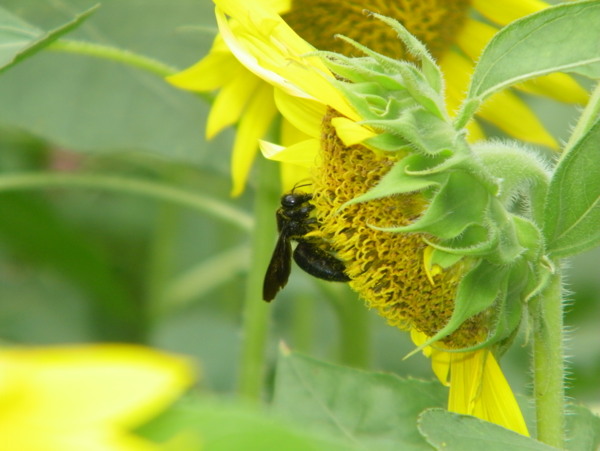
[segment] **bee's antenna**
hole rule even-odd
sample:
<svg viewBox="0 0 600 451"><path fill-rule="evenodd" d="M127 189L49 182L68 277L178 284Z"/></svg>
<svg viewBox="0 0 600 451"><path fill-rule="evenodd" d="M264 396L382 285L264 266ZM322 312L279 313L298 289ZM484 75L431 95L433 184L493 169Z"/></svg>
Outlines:
<svg viewBox="0 0 600 451"><path fill-rule="evenodd" d="M312 185L312 182L304 183L305 184L300 184L298 183L302 183L302 180L295 185L294 186L292 190L292 194L297 188L301 188L303 187Z"/></svg>

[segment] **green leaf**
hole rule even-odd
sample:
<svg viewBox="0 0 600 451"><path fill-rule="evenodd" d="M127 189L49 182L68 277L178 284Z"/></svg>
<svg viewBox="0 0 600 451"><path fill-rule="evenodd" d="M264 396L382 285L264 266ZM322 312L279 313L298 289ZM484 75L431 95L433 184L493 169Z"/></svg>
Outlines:
<svg viewBox="0 0 600 451"><path fill-rule="evenodd" d="M209 106L195 94L174 88L153 73L102 58L54 51L43 51L34 58L30 58L3 74L0 83L0 124L26 131L55 145L86 154L140 153L166 161L207 166L227 174L229 163L230 134L225 133L207 144L203 135ZM108 45L136 53L178 68L189 67L207 53L214 36L214 19L212 3L192 0L148 0L140 3L117 0L103 0L101 10L70 35L68 39ZM65 12L76 11L96 0L3 0L3 6L43 29L49 29L65 22Z"/></svg>
<svg viewBox="0 0 600 451"><path fill-rule="evenodd" d="M564 257L580 253L600 244L600 179L598 175L600 171L600 120L598 120L587 133L560 161L550 182L547 199L545 206L545 221L544 236L546 240L548 253L556 257Z"/></svg>
<svg viewBox="0 0 600 451"><path fill-rule="evenodd" d="M552 451L557 449L497 425L470 416L453 413L440 409L429 409L422 414L419 419L419 429L428 442L438 450L451 451L479 451L483 449L487 451L504 451L508 450L531 451Z"/></svg>
<svg viewBox="0 0 600 451"><path fill-rule="evenodd" d="M348 205L377 199L402 193L419 192L427 189L431 187L438 186L447 180L447 175L443 174L436 174L424 177L415 176L414 174L425 167L430 167L423 164L440 159L433 158L429 159L420 155L409 155L396 163L372 189L346 203Z"/></svg>
<svg viewBox="0 0 600 451"><path fill-rule="evenodd" d="M473 74L466 102L476 98L482 100L497 91L523 81L557 71L572 72L594 78L600 78L600 1L581 1L567 3L546 9L511 23L494 36L483 52Z"/></svg>
<svg viewBox="0 0 600 451"><path fill-rule="evenodd" d="M35 27L20 19L0 6L0 73L24 59L31 56L45 47L63 35L71 31L77 27L98 9L99 5L97 5L76 16L72 20L57 28L46 32Z"/></svg>
<svg viewBox="0 0 600 451"><path fill-rule="evenodd" d="M412 355L435 342L447 336L459 328L464 321L494 305L498 301L503 301L506 294L506 285L510 275L508 267L491 264L484 260L480 260L477 266L468 272L461 281L458 288L455 301L455 307L451 317L447 324L434 335L408 355ZM497 340L503 337L493 337ZM477 345L474 349L481 347Z"/></svg>
<svg viewBox="0 0 600 451"><path fill-rule="evenodd" d="M490 196L481 182L472 175L462 171L456 171L451 173L446 181L435 195L423 216L413 223L407 226L379 229L394 232L426 232L444 240L455 238L465 231L468 226L475 224L483 224Z"/></svg>
<svg viewBox="0 0 600 451"><path fill-rule="evenodd" d="M600 417L593 414L590 410L583 406L573 405L568 405L567 423L568 439L566 444L566 448L571 451L590 450L596 450L600 449Z"/></svg>
<svg viewBox="0 0 600 451"><path fill-rule="evenodd" d="M287 423L255 408L245 405L205 400L198 398L191 398L182 402L143 427L138 432L154 441L170 443L168 448L188 451L229 451L235 450L254 451L359 451L359 449L340 441L322 437L297 425Z"/></svg>
<svg viewBox="0 0 600 451"><path fill-rule="evenodd" d="M361 450L423 450L430 449L416 431L416 419L419 412L428 407L443 406L446 402L446 389L436 382L428 382L410 379L406 380L390 374L374 373L333 365L295 354L280 356L277 368L273 408L278 416L296 422L308 429L322 432L341 439Z"/></svg>

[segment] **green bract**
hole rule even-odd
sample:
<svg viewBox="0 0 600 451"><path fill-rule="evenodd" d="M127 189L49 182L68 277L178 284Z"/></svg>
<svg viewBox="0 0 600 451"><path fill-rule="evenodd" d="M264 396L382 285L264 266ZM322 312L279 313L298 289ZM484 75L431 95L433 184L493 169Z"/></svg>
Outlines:
<svg viewBox="0 0 600 451"><path fill-rule="evenodd" d="M378 135L363 142L367 147L388 152L401 152L402 157L375 187L347 204L357 203L394 195L419 192L427 199L428 205L421 217L409 225L380 229L393 233L422 233L433 250L431 265L447 268L462 259L467 270L458 287L453 314L449 322L419 349L451 334L467 319L484 311L495 311L490 320L490 332L486 340L473 349L510 339L519 324L524 304L544 287L554 267L548 256L570 255L600 241L598 204L600 184L589 179L597 176L598 171L585 171L585 166L597 166L600 159L591 156L600 141L600 126L587 127L587 133L564 159L553 177L547 166L532 151L512 142L485 142L470 146L464 126L487 96L519 81L566 66L580 73L594 72L600 57L600 52L594 53L600 42L584 46L574 53L554 60L554 67L546 57L538 62L512 65L511 60L522 58L533 42L535 50L543 53L544 43L536 40L553 33L553 21L561 25L574 14L582 28L587 18L600 15L600 2L582 2L550 9L524 19L507 28L491 41L474 75L469 97L465 101L461 118L455 123L446 113L442 73L423 45L394 20L375 15L393 28L419 65L385 57L347 38L343 38L365 54L363 58L350 58L330 53L322 54L328 65L339 77L338 85L364 120L360 123L377 131ZM574 198L588 185L593 192L583 200ZM502 71L494 69L500 60L508 67ZM527 31L533 30L538 38L532 40Z"/></svg>

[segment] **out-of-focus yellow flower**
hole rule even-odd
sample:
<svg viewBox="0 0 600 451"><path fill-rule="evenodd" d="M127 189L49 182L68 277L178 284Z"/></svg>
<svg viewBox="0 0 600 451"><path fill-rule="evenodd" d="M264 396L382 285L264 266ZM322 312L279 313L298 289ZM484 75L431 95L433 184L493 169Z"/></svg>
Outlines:
<svg viewBox="0 0 600 451"><path fill-rule="evenodd" d="M380 53L396 58L406 57L404 48L385 25L364 15L362 10L370 10L398 20L411 32L424 42L438 61L444 73L447 87L447 102L450 112L455 110L464 95L472 68L482 49L500 27L518 18L549 6L540 0L430 0L417 2L369 0L248 0L243 6L256 13L262 10L279 13L291 28L309 43L301 45L307 53L315 49L335 51L349 55L353 50L348 44L333 37L338 33L351 37ZM251 60L240 63L234 55L235 50L225 44L222 35L218 35L209 54L194 66L167 79L176 86L198 92L218 91L208 119L206 134L209 139L228 126L237 124L231 167L233 183L232 195L237 195L243 191L251 166L256 154L258 140L266 135L277 115L279 104L272 87L263 81L264 73L249 70ZM478 114L478 118L491 123L513 137L555 148L556 142L525 103L514 93L506 91L493 96ZM522 91L554 98L562 102L584 103L588 94L571 78L563 74L553 74L519 86ZM302 132L284 119L281 124L280 135L277 144L287 147L303 139ZM306 171L293 163L283 163L284 188L289 189L296 181L308 176ZM478 140L484 135L475 120L469 126L471 140ZM214 0L218 8L227 12L237 7L235 2L224 0ZM230 25L234 34L238 26L233 20ZM267 32L272 24L261 22ZM483 15L488 21L479 20Z"/></svg>
<svg viewBox="0 0 600 451"><path fill-rule="evenodd" d="M310 54L311 46L300 38L284 20L271 10L248 5L240 0L218 1L217 16L221 35L231 50L246 67L274 87L276 106L290 124L302 132L295 144L287 147L265 142L260 143L264 153L272 158L310 168L313 190L312 202L319 227L314 233L328 242L346 266L346 274L351 278L350 285L391 324L410 332L418 346L441 329L451 317L456 288L466 269L460 262L437 274L428 271L425 257L428 247L420 233L389 233L369 226L390 227L389 223L406 225L422 213L427 203L417 194L399 195L351 205L346 204L372 188L404 153L398 152L392 155L365 147L360 143L376 135L376 131L361 125L361 118L335 82L335 77L317 56ZM467 352L459 350L479 344L489 329L489 316L476 314L454 332L427 349L435 373L443 383L450 385L449 410L474 415L524 434L527 430L517 403L490 349Z"/></svg>
<svg viewBox="0 0 600 451"><path fill-rule="evenodd" d="M156 445L129 432L160 413L193 383L194 372L190 364L184 359L134 345L95 345L51 348L16 348L0 350L0 440L2 449L13 451L148 451L160 449Z"/></svg>

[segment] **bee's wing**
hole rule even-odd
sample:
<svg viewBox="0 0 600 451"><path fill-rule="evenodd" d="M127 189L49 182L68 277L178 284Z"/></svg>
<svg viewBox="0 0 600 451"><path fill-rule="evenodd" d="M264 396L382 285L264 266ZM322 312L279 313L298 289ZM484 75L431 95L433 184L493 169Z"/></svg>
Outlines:
<svg viewBox="0 0 600 451"><path fill-rule="evenodd" d="M290 242L284 230L279 236L276 246L266 272L263 287L263 299L268 302L272 301L276 295L287 283L291 270L291 265L292 251Z"/></svg>

